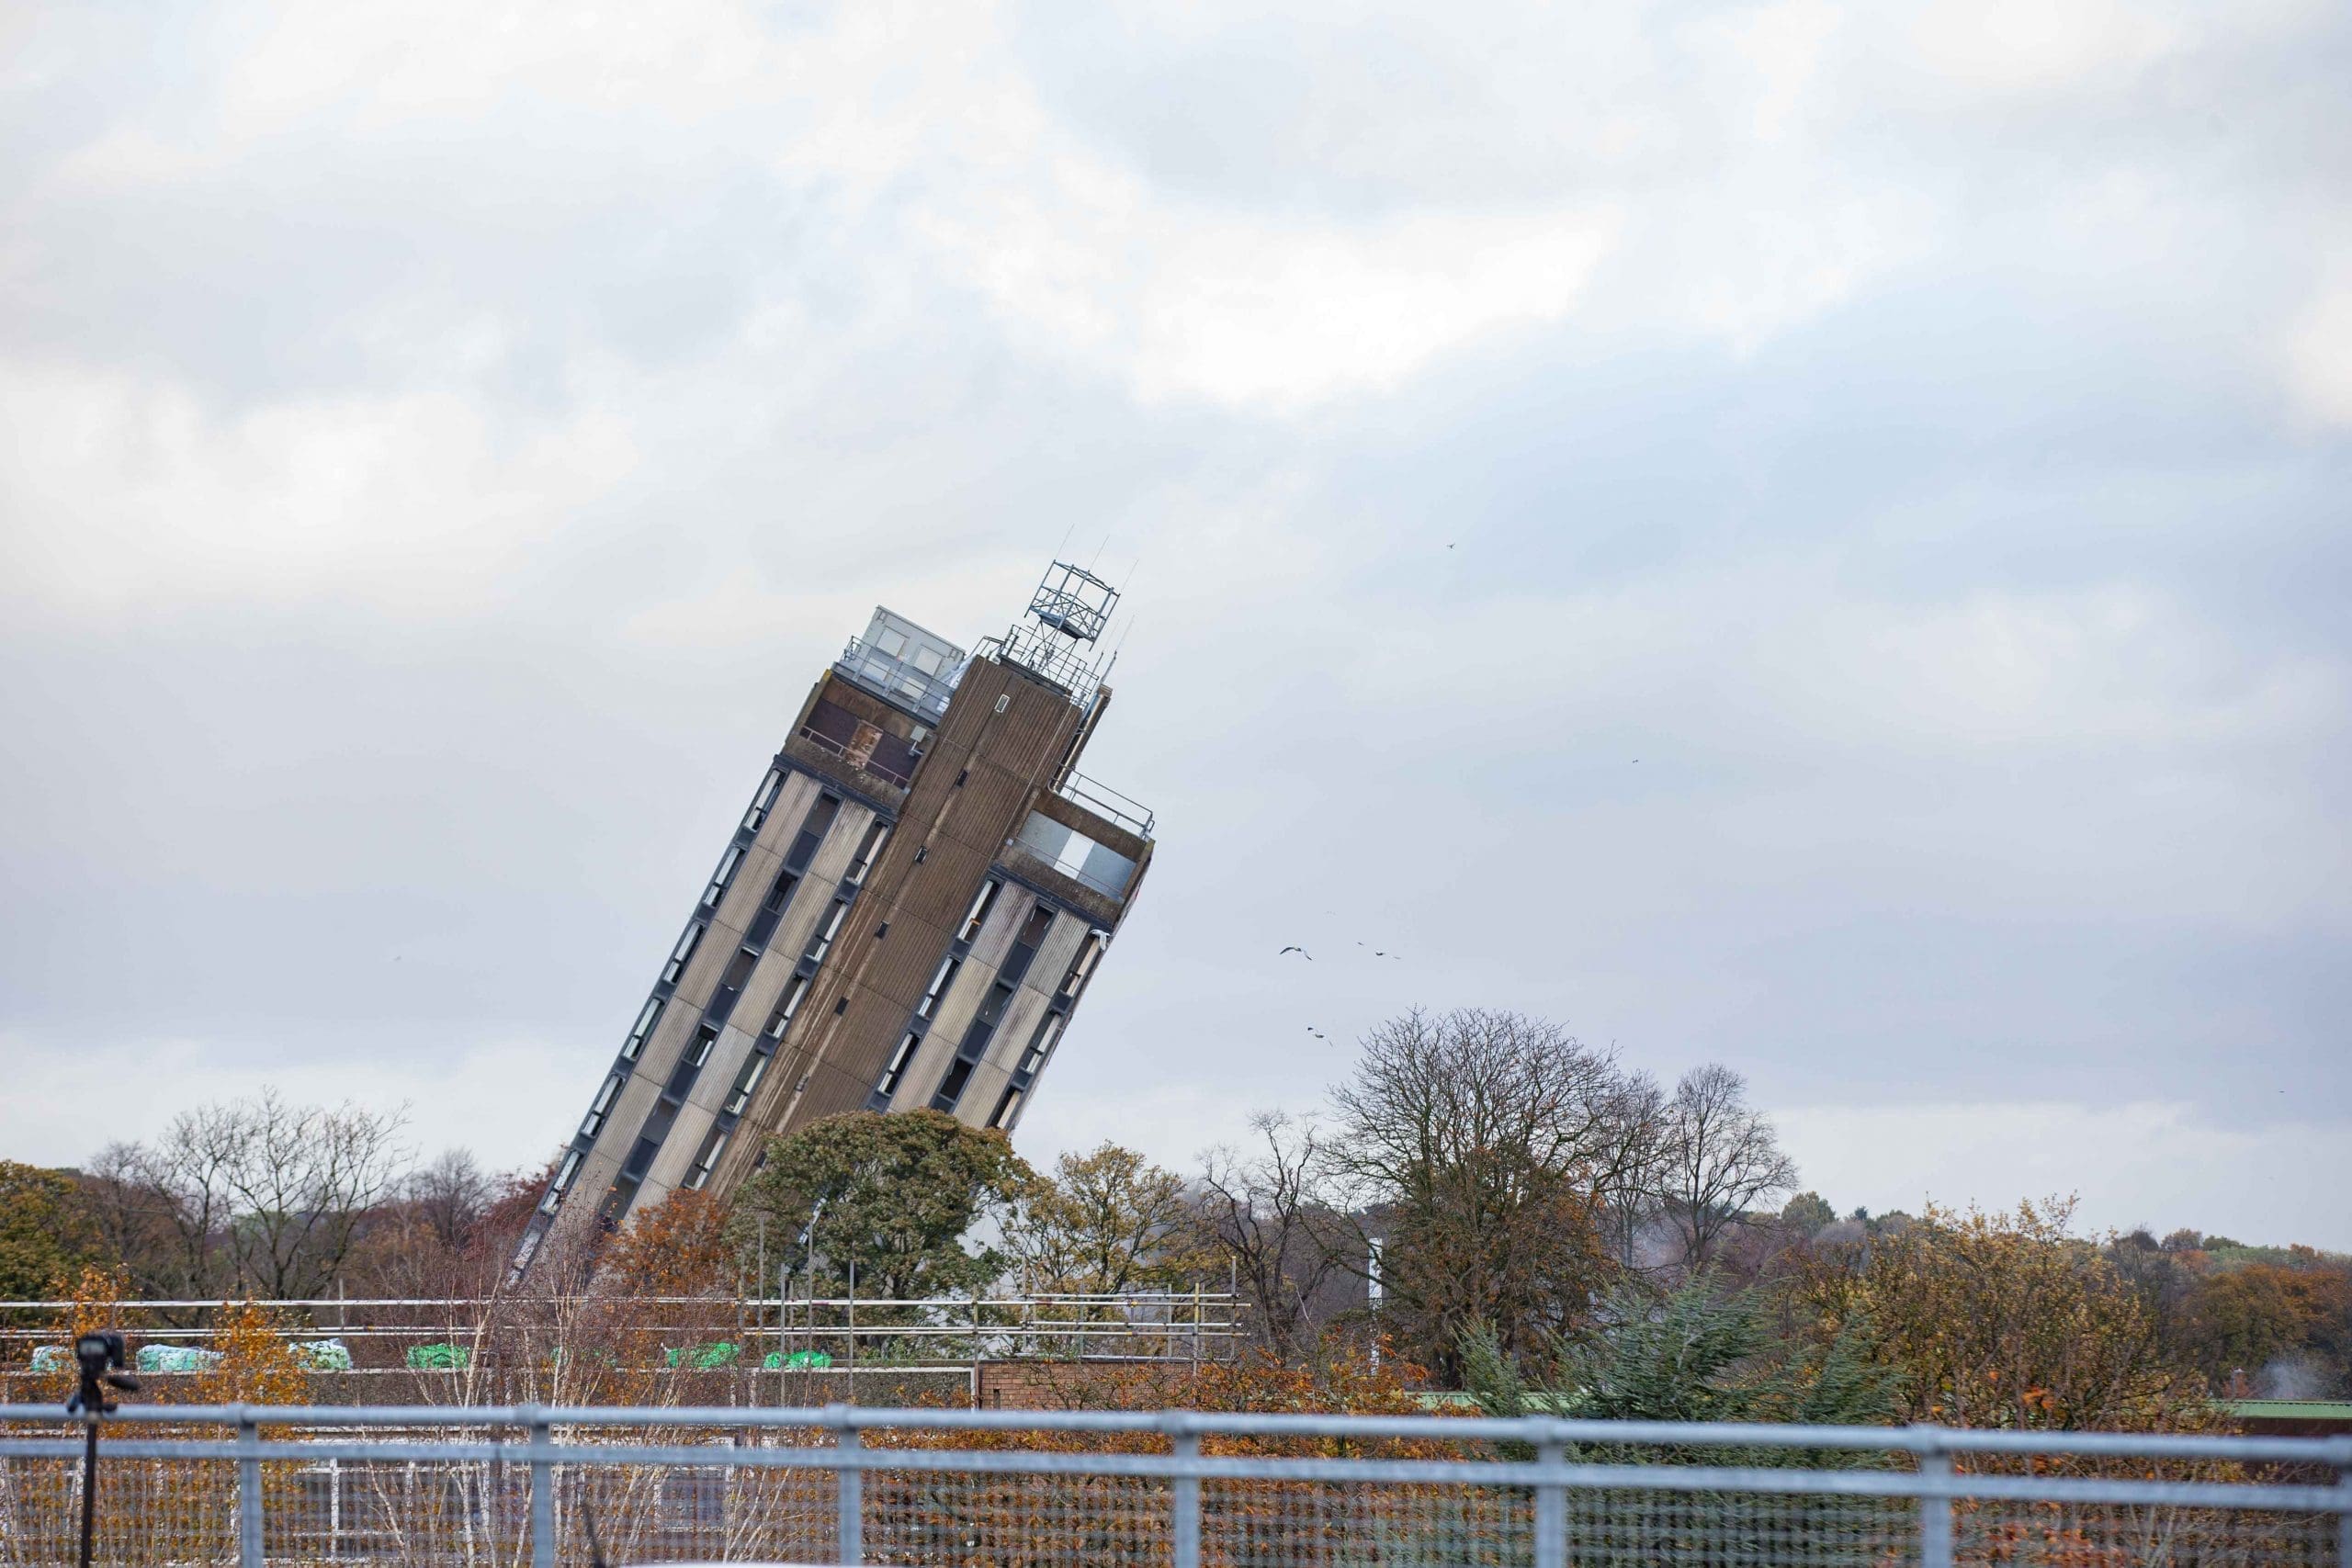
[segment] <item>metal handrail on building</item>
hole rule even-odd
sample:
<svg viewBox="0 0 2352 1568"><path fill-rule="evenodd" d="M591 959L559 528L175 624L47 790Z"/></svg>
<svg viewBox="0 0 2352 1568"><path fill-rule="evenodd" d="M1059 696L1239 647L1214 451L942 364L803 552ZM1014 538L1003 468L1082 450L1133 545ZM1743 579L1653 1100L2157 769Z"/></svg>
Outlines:
<svg viewBox="0 0 2352 1568"><path fill-rule="evenodd" d="M887 653L861 637L851 637L833 667L839 673L887 701L913 706L933 722L944 715L955 693L961 667L928 674L897 656Z"/></svg>
<svg viewBox="0 0 2352 1568"><path fill-rule="evenodd" d="M1074 771L1069 773L1056 793L1144 839L1151 838L1156 821L1150 808L1087 776Z"/></svg>
<svg viewBox="0 0 2352 1568"><path fill-rule="evenodd" d="M1936 1568L1990 1553L2018 1561L2352 1563L2352 1439L1483 1418L1126 1411L896 1411L834 1404L821 1409L605 1407L129 1407L105 1419L99 1493L133 1500L114 1533L178 1531L168 1543L139 1538L148 1555L190 1552L192 1527L235 1547L240 1568L264 1568L264 1551L349 1562L528 1560L537 1568L582 1558L599 1509L605 1551L628 1530L654 1555L763 1556L834 1562L1009 1560L1321 1562L1342 1560L1665 1562L1914 1562ZM14 1543L34 1557L63 1543L83 1419L22 1406L0 1408L0 1427L53 1427L58 1438L0 1435L0 1495ZM174 1510L137 1506L167 1474L183 1498ZM205 1464L234 1466L233 1489L202 1484Z"/></svg>

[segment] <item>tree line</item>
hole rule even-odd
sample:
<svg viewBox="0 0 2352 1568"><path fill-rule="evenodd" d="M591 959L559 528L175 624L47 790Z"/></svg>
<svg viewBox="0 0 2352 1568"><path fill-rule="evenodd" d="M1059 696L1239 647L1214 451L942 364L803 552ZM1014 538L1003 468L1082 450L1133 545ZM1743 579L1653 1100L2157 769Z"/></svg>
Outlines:
<svg viewBox="0 0 2352 1568"><path fill-rule="evenodd" d="M1375 1028L1324 1107L1258 1116L1245 1147L1215 1149L1180 1174L1113 1143L1034 1170L1003 1138L932 1112L840 1116L773 1142L755 1177L723 1205L682 1193L614 1237L591 1236L538 1268L656 1294L790 1293L901 1300L1001 1291L1115 1292L1232 1285L1263 1362L1336 1387L1376 1356L1385 1377L1466 1392L1488 1408L1759 1419L1932 1420L1980 1426L2154 1427L2199 1424L2216 1394L2328 1395L2352 1381L2352 1260L2302 1247L2270 1249L2187 1232L2079 1236L2067 1200L2020 1203L2014 1211L1838 1215L1799 1175L1737 1074L1709 1064L1667 1086L1540 1018L1464 1009L1405 1014ZM399 1116L264 1097L186 1111L153 1144L118 1144L71 1173L0 1163L0 1294L18 1301L63 1292L77 1271L98 1268L127 1295L182 1300L493 1294L544 1173L486 1174L461 1151L419 1164Z"/></svg>

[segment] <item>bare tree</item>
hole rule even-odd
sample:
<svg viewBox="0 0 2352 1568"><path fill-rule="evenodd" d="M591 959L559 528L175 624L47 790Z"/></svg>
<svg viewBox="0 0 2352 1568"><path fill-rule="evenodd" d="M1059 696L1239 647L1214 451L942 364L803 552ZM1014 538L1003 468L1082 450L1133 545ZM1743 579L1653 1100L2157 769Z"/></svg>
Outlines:
<svg viewBox="0 0 2352 1568"><path fill-rule="evenodd" d="M409 1176L401 1185L401 1196L442 1248L454 1255L462 1251L496 1198L496 1182L482 1171L470 1152L452 1148Z"/></svg>
<svg viewBox="0 0 2352 1568"><path fill-rule="evenodd" d="M1333 1286L1350 1278L1349 1250L1362 1245L1351 1224L1326 1200L1318 1186L1323 1162L1315 1124L1276 1112L1262 1112L1250 1121L1261 1144L1246 1156L1224 1146L1208 1151L1193 1196L1193 1213L1205 1249L1225 1258L1270 1350L1287 1362L1311 1348L1321 1327L1338 1307Z"/></svg>
<svg viewBox="0 0 2352 1568"><path fill-rule="evenodd" d="M1725 1233L1754 1205L1794 1189L1798 1168L1780 1146L1770 1120L1747 1103L1745 1079L1724 1066L1709 1064L1685 1074L1667 1107L1668 1135L1659 1191L1666 1213L1679 1230L1685 1268L1695 1271L1710 1265Z"/></svg>
<svg viewBox="0 0 2352 1568"><path fill-rule="evenodd" d="M368 1220L397 1190L411 1156L400 1140L405 1113L378 1114L349 1104L338 1108L294 1107L267 1089L256 1099L206 1105L182 1113L153 1148L128 1145L114 1165L122 1179L145 1191L171 1240L170 1251L183 1288L197 1293L248 1292L277 1300L315 1296L330 1285L351 1254Z"/></svg>
<svg viewBox="0 0 2352 1568"><path fill-rule="evenodd" d="M1645 1158L1645 1135L1623 1123L1649 1103L1607 1052L1587 1047L1555 1024L1515 1013L1464 1009L1434 1017L1416 1010L1382 1025L1367 1036L1355 1078L1333 1090L1340 1124L1326 1149L1328 1162L1360 1207L1373 1212L1388 1235L1382 1255L1383 1287L1394 1320L1425 1363L1449 1378L1458 1370L1460 1337L1474 1324L1485 1324L1510 1351L1581 1319L1609 1268L1601 1231L1604 1207L1634 1177Z"/></svg>

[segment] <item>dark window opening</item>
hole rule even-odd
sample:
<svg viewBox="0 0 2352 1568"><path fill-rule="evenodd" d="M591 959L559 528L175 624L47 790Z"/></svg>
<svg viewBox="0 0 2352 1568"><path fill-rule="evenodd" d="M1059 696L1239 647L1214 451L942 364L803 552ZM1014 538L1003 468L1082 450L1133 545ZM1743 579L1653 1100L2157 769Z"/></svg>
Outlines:
<svg viewBox="0 0 2352 1568"><path fill-rule="evenodd" d="M952 1111L968 1081L975 1065L973 1061L959 1056L949 1067L934 1098L934 1110Z"/></svg>
<svg viewBox="0 0 2352 1568"><path fill-rule="evenodd" d="M786 859L786 868L797 874L804 871L833 822L841 804L839 796L821 795L811 808Z"/></svg>
<svg viewBox="0 0 2352 1568"><path fill-rule="evenodd" d="M1010 1125L1011 1120L1017 1112L1025 1092L1021 1087L1008 1085L987 1122L989 1129L1003 1129Z"/></svg>
<svg viewBox="0 0 2352 1568"><path fill-rule="evenodd" d="M1052 907L1043 903L1036 903L1025 919L1000 970L1003 984L1016 985L1024 977L1054 918Z"/></svg>
<svg viewBox="0 0 2352 1568"><path fill-rule="evenodd" d="M660 1146L659 1139L651 1136L640 1136L631 1150L622 1168L622 1175L632 1181L640 1181Z"/></svg>

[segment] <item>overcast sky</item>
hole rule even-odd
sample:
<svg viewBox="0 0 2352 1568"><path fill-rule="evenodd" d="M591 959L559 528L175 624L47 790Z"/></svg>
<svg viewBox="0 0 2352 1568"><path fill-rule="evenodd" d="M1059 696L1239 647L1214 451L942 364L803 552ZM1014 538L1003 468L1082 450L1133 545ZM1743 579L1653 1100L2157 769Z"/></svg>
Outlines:
<svg viewBox="0 0 2352 1568"><path fill-rule="evenodd" d="M1416 1002L1539 1011L1667 1078L1708 1059L1747 1074L1815 1186L1842 1211L2081 1191L2086 1220L2352 1247L2352 858L2344 821L2352 761L2352 13L2337 0L1996 0L1614 6L1137 5L500 6L10 5L0 38L0 1155L67 1163L196 1101L276 1082L297 1098L409 1104L418 1143L533 1164L568 1135L809 681L880 602L966 645L1010 622L1057 545L1128 582L1132 626L1087 771L1159 810L1155 869L1022 1134L1033 1158L1112 1136L1182 1164L1261 1108L1313 1106L1370 1023Z"/></svg>

